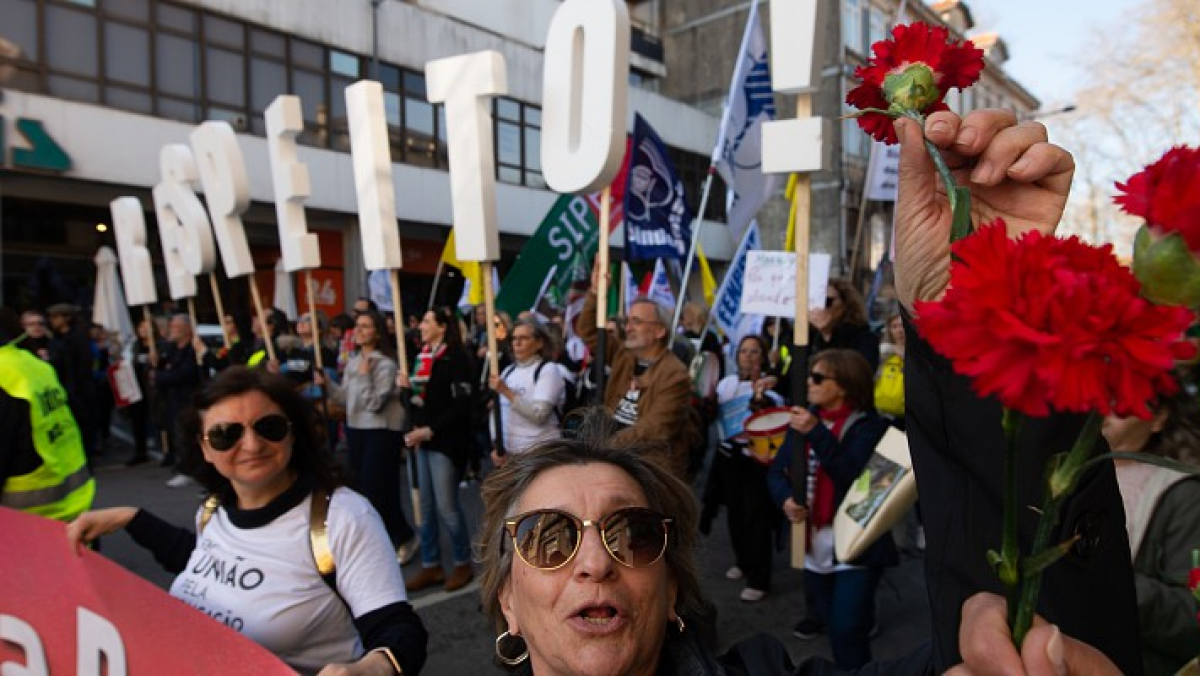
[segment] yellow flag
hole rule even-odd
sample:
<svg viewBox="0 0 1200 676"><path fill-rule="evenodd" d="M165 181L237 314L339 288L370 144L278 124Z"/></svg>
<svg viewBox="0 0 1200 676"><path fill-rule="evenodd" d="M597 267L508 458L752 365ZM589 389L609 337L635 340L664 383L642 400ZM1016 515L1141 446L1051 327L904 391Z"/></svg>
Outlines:
<svg viewBox="0 0 1200 676"><path fill-rule="evenodd" d="M697 260L700 267L703 291L706 303L710 308L713 305L717 284L707 260L705 256L701 245L697 241Z"/></svg>
<svg viewBox="0 0 1200 676"><path fill-rule="evenodd" d="M785 197L790 201L790 205L784 247L785 251L795 251L795 231L797 216L798 205L795 197L796 189L798 182L799 174L793 172L789 177L785 192Z"/></svg>
<svg viewBox="0 0 1200 676"><path fill-rule="evenodd" d="M484 302L484 292L481 267L477 261L460 261L456 256L455 234L453 227L444 247L441 259L445 264L459 270L469 284L469 289L467 295L467 301L472 305L477 305Z"/></svg>

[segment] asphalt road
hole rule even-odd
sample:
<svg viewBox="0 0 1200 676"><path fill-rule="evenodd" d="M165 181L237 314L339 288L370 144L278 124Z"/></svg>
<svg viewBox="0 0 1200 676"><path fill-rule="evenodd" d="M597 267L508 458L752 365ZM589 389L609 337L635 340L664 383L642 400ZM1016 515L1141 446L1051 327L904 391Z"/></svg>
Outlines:
<svg viewBox="0 0 1200 676"><path fill-rule="evenodd" d="M791 636L792 625L801 617L804 605L801 572L789 568L786 551L776 554L772 591L760 602L744 603L739 598L743 583L726 579L724 574L733 561L723 515L714 524L712 535L702 539L699 556L703 587L718 608L721 648L759 632L778 636L796 662L813 655L830 656L829 642L823 637L807 642ZM478 582L450 595L438 589L414 594L412 600L430 633L428 664L423 673L434 675L462 674L491 666L494 637L480 610ZM191 525L200 499L198 487L170 488L164 483L172 474L153 462L127 469L121 462L132 453L128 446L115 438L112 450L102 457L97 470L98 488L96 506L133 505L145 508L172 522ZM929 637L929 614L920 558L905 558L900 566L887 570L877 594L879 633L872 643L876 659L904 655ZM101 552L131 571L166 589L172 577L160 569L149 554L122 533L104 539ZM472 482L459 489L472 526L481 512L478 484ZM412 562L404 572L415 575L418 564Z"/></svg>

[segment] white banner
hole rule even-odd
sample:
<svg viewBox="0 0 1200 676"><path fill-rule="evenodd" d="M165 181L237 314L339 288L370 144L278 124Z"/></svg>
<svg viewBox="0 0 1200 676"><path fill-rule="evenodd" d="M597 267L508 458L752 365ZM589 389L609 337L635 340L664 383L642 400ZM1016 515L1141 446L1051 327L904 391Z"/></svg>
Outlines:
<svg viewBox="0 0 1200 676"><path fill-rule="evenodd" d="M897 198L900 149L898 145L889 146L879 142L873 142L866 182L866 199L878 201L889 201L894 202Z"/></svg>
<svg viewBox="0 0 1200 676"><path fill-rule="evenodd" d="M741 313L793 318L795 315L795 256L794 252L774 251L748 251L745 278L743 286L740 309ZM809 310L824 308L832 256L822 253L812 253L809 258Z"/></svg>

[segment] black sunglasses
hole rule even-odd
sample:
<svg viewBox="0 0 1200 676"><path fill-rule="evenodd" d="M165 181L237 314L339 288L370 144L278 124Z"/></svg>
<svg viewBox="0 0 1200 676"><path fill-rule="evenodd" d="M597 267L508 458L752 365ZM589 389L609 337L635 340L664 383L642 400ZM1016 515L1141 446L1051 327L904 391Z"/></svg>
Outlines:
<svg viewBox="0 0 1200 676"><path fill-rule="evenodd" d="M814 384L819 385L823 384L826 380L836 382L834 377L813 371L808 375Z"/></svg>
<svg viewBox="0 0 1200 676"><path fill-rule="evenodd" d="M555 570L569 563L580 548L585 527L597 526L605 547L614 560L628 567L647 567L658 561L665 552L668 542L668 525L674 521L649 509L634 507L619 509L597 521L586 521L564 511L556 510L536 510L505 520L505 527L511 537L515 551L526 564L541 570Z"/></svg>
<svg viewBox="0 0 1200 676"><path fill-rule="evenodd" d="M245 424L232 422L214 424L202 437L214 451L224 452L233 448L244 435L246 428ZM275 443L283 441L291 432L291 423L284 415L276 413L266 415L253 422L250 426L256 435L265 441Z"/></svg>

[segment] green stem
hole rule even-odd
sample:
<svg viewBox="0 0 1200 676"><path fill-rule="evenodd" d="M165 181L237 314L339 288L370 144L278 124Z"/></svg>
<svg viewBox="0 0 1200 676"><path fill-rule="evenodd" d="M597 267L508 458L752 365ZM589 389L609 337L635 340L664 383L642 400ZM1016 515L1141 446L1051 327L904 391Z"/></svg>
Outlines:
<svg viewBox="0 0 1200 676"><path fill-rule="evenodd" d="M1018 496L1017 441L1021 426L1021 414L1013 409L1005 408L1002 415L1002 425L1006 442L1004 460L1005 494L1003 509L1003 522L1001 556L999 567L999 575L1006 591L1008 621L1011 627L1015 621L1021 583L1019 564L1017 509Z"/></svg>
<svg viewBox="0 0 1200 676"><path fill-rule="evenodd" d="M971 198L969 189L959 187L954 180L952 173L941 154L940 150L924 135L925 117L918 112L910 110L904 112L903 115L917 122L922 132L922 139L928 155L930 156L945 187L952 215L951 243L956 242L971 233L970 212Z"/></svg>
<svg viewBox="0 0 1200 676"><path fill-rule="evenodd" d="M1103 418L1093 411L1088 417L1073 446L1061 463L1047 474L1046 491L1032 549L1035 556L1049 548L1052 534L1057 525L1059 513L1064 502L1072 493L1087 463L1088 458L1093 452L1100 433ZM1010 624L1015 645L1020 649L1024 639L1031 627L1037 604L1043 570L1023 571L1019 603L1014 617L1010 611Z"/></svg>

